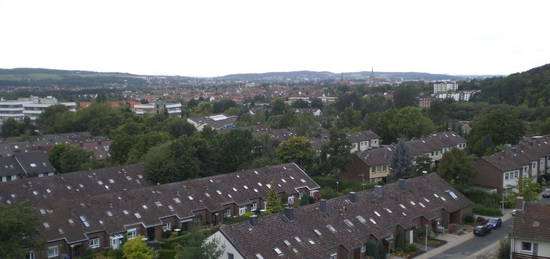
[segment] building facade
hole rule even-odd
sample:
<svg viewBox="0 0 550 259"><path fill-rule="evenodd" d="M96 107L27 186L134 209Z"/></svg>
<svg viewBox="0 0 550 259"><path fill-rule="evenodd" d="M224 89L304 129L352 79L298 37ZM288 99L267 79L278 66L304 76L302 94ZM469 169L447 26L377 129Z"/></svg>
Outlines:
<svg viewBox="0 0 550 259"><path fill-rule="evenodd" d="M49 107L55 105L63 105L67 107L70 111L75 112L77 106L75 102L59 102L55 97L49 96L43 98L32 96L29 98L23 98L16 100L0 100L0 123L1 123L9 119L13 119L17 121L22 121L26 116L32 121L36 121L41 114Z"/></svg>
<svg viewBox="0 0 550 259"><path fill-rule="evenodd" d="M550 215L550 204L536 203L521 203L521 206L515 214L513 218L513 227L510 238L511 259L550 259L550 220L547 215Z"/></svg>

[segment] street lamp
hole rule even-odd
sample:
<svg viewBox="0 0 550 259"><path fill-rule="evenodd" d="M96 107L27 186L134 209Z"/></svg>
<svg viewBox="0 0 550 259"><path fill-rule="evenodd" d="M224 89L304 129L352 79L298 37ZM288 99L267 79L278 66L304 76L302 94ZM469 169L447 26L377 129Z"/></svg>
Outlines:
<svg viewBox="0 0 550 259"><path fill-rule="evenodd" d="M425 224L425 250L427 253L428 249L428 224Z"/></svg>
<svg viewBox="0 0 550 259"><path fill-rule="evenodd" d="M338 194L339 190L339 182L337 179L336 184L336 191Z"/></svg>

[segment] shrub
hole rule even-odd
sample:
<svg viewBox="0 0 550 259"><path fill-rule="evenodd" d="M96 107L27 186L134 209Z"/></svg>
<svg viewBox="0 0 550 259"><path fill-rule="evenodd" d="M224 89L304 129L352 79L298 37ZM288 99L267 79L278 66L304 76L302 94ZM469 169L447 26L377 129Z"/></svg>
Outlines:
<svg viewBox="0 0 550 259"><path fill-rule="evenodd" d="M176 250L170 249L159 249L158 252L158 259L171 259L175 258L176 252Z"/></svg>
<svg viewBox="0 0 550 259"><path fill-rule="evenodd" d="M473 213L485 216L502 216L502 214L499 208L489 207L487 207L481 204L475 204L473 208Z"/></svg>
<svg viewBox="0 0 550 259"><path fill-rule="evenodd" d="M477 223L475 224L480 224L485 222L487 220L483 217L479 216L480 217L477 217L475 221Z"/></svg>
<svg viewBox="0 0 550 259"><path fill-rule="evenodd" d="M473 215L474 214L468 214L464 215L463 219L464 223L468 223L469 224L474 223L475 219Z"/></svg>
<svg viewBox="0 0 550 259"><path fill-rule="evenodd" d="M403 252L408 253L410 254L415 252L417 251L417 247L413 244L409 244L404 248Z"/></svg>
<svg viewBox="0 0 550 259"><path fill-rule="evenodd" d="M497 257L495 258L500 259L506 259L510 258L510 239L506 238L508 239L501 240L500 243L498 250Z"/></svg>

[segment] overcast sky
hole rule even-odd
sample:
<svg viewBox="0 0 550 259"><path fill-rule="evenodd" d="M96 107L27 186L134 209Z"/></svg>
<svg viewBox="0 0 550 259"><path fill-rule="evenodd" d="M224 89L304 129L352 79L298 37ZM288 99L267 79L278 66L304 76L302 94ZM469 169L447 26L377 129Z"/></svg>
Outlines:
<svg viewBox="0 0 550 259"><path fill-rule="evenodd" d="M507 74L550 63L550 1L447 1L335 0L331 1L281 0L195 0L155 1L121 0L0 0L0 68L34 67L192 76L214 76L234 73L304 70L343 72L370 70L373 66L375 71L410 71L455 74Z"/></svg>

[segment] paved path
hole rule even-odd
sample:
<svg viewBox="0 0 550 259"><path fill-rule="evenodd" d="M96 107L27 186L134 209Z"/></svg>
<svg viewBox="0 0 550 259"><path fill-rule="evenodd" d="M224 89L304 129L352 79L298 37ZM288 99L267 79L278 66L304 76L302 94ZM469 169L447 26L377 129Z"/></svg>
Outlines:
<svg viewBox="0 0 550 259"><path fill-rule="evenodd" d="M498 242L506 237L511 230L512 225L511 220L508 216L503 222L503 224L501 228L494 230L489 234L483 237L476 237L471 234L465 234L470 235L470 239L460 244L446 250L439 254L430 256L429 258L440 259L447 259L475 257L479 252L487 250L486 248L498 247Z"/></svg>

